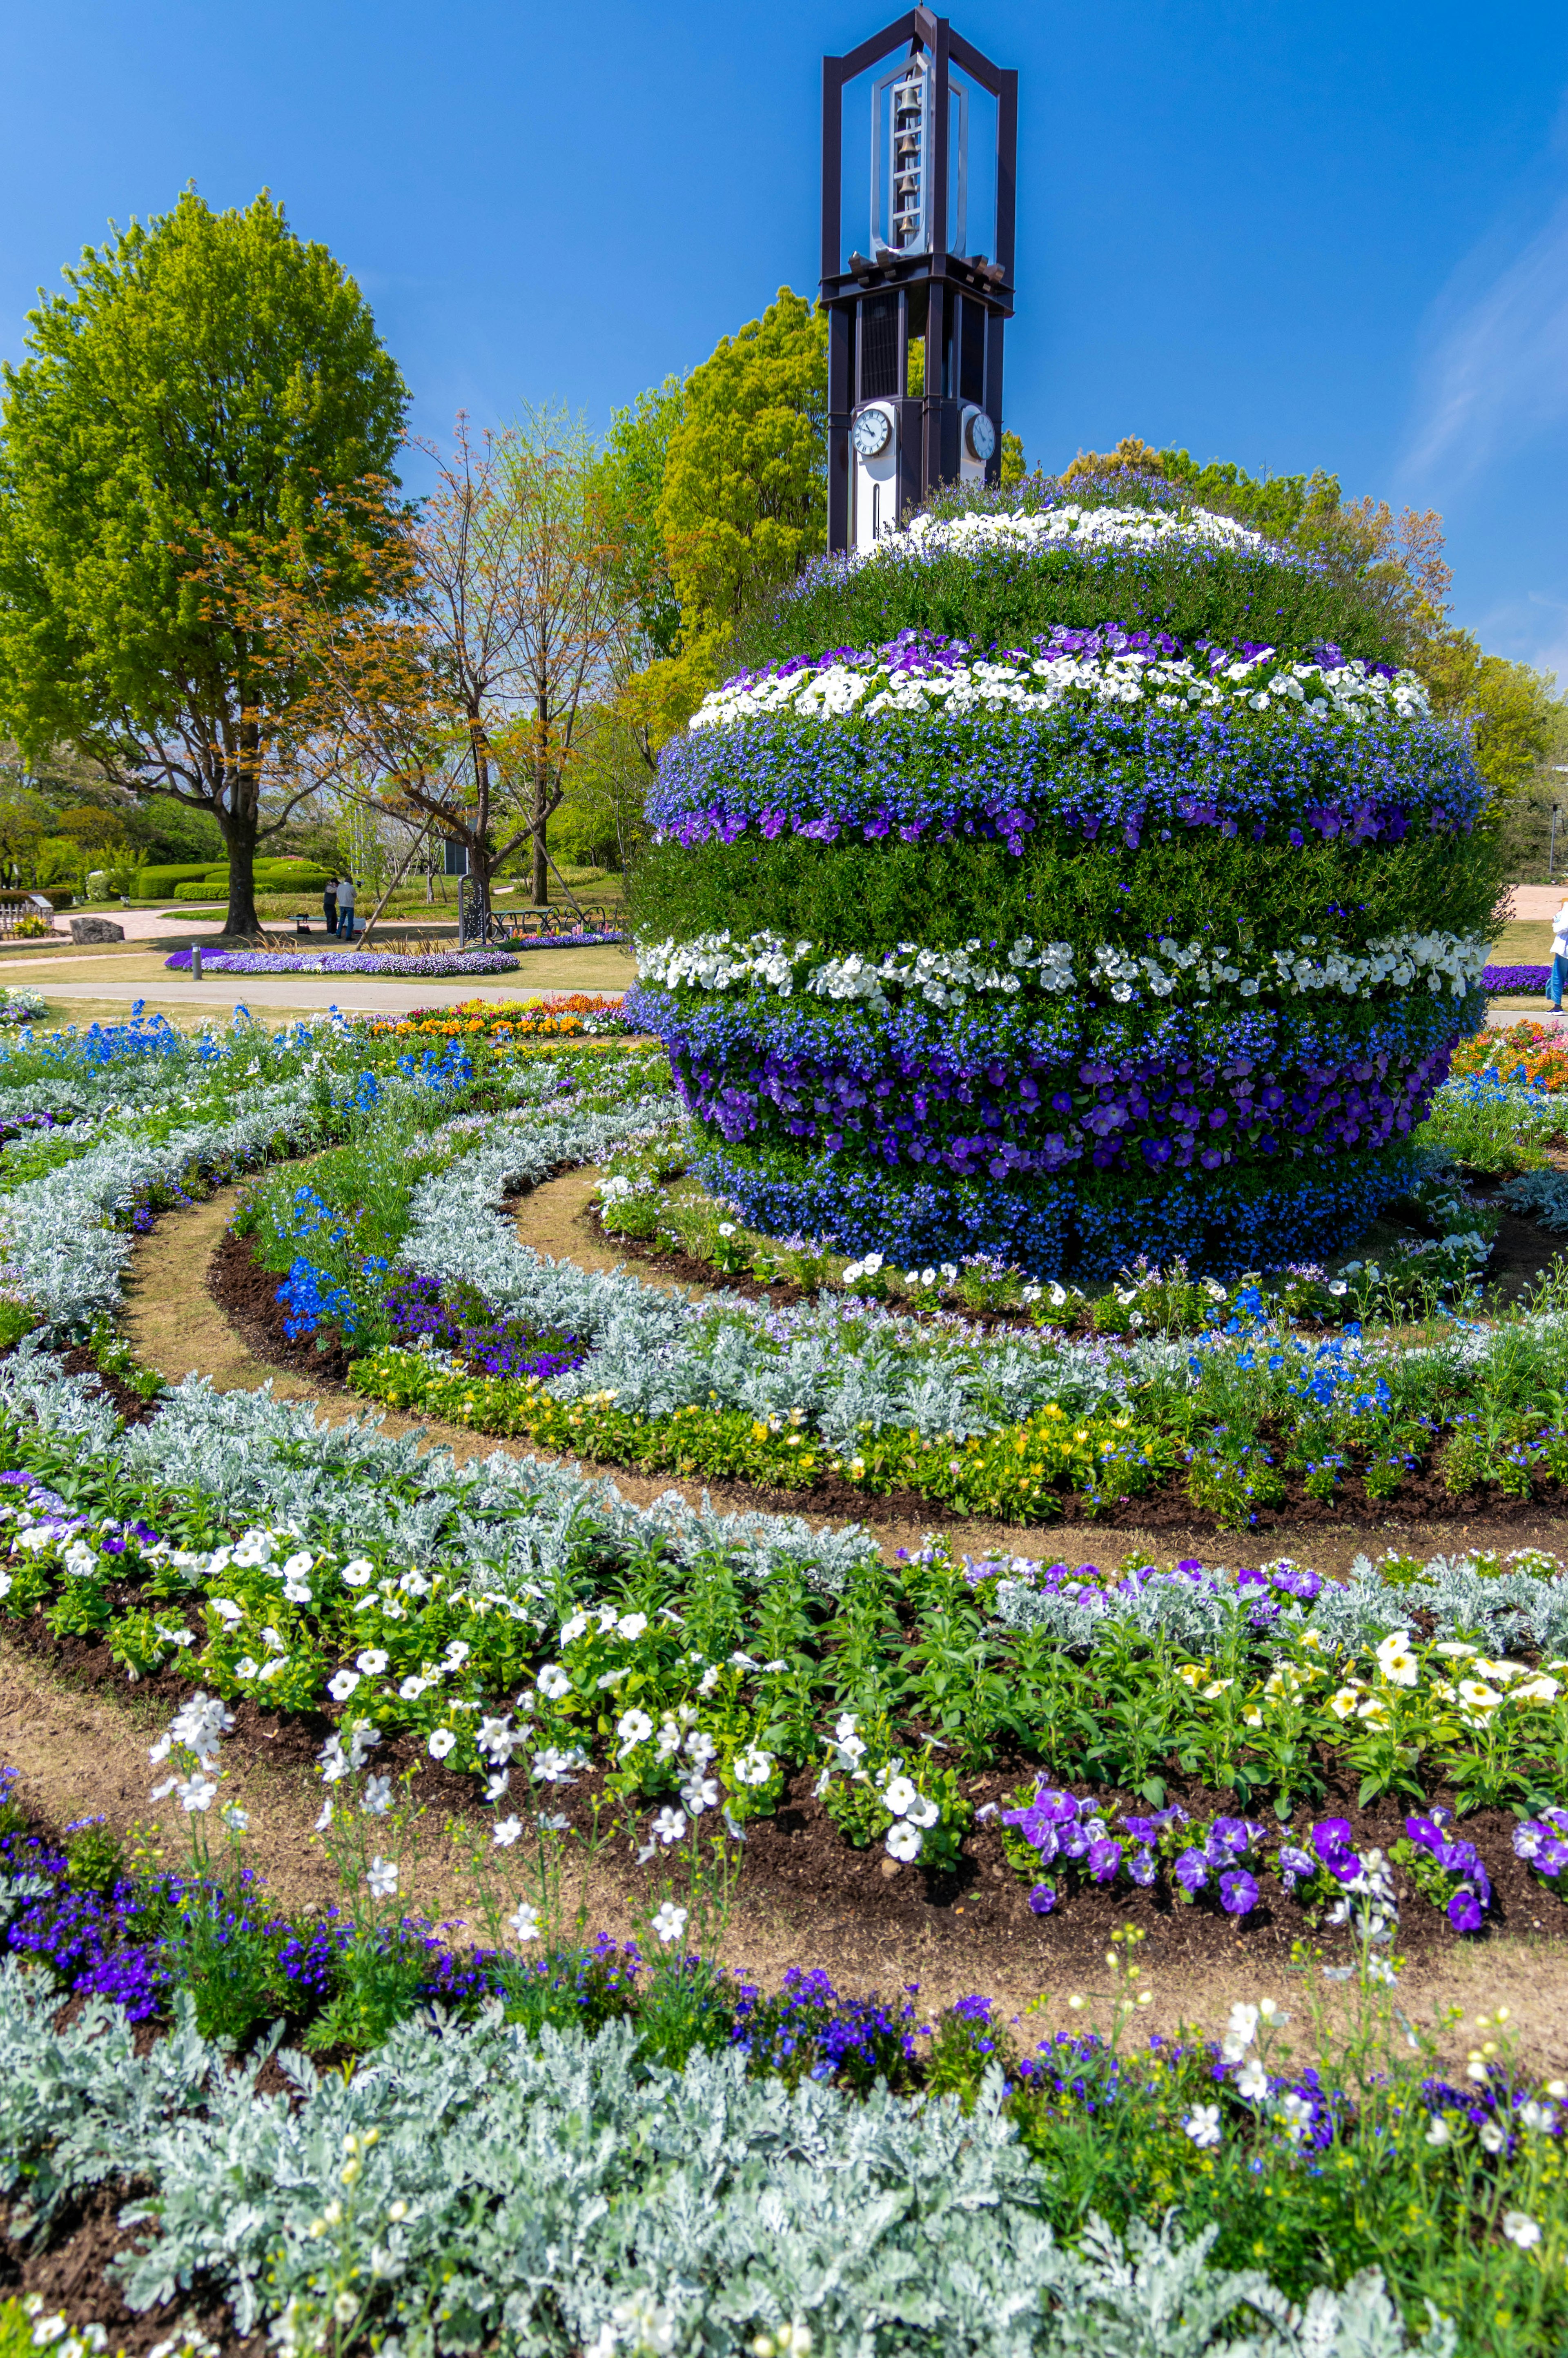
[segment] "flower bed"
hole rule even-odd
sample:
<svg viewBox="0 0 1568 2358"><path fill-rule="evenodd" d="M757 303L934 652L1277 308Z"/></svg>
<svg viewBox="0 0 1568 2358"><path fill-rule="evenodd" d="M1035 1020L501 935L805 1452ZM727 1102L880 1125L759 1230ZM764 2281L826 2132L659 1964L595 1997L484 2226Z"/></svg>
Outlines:
<svg viewBox="0 0 1568 2358"><path fill-rule="evenodd" d="M159 2201L124 2214L141 2236L117 2257L132 2317L198 2273L245 2333L264 2321L296 2349L324 2327L375 2339L395 2328L444 2351L455 2277L467 2278L462 2331L531 2316L533 2349L658 2350L699 2319L705 2350L836 2351L894 2319L927 2349L1035 2358L1061 2351L1054 2315L1071 2312L1074 2350L1108 2358L1180 2305L1195 2355L1222 2324L1236 2358L1392 2358L1406 2346L1398 2314L1433 2292L1460 2323L1520 2303L1554 2331L1563 2296L1557 2233L1563 2089L1536 2087L1495 2050L1463 2088L1382 2037L1389 2073L1340 2083L1332 2054L1300 2060L1278 1999L1233 2005L1221 2037L1132 2038L1141 1972L1117 1934L1111 2033L1039 2035L978 1994L921 2022L912 1985L896 2002L840 1997L825 1973L791 1970L775 1995L685 1950L686 1911L635 1942L534 1951L538 1910L517 1909L509 1948L460 1952L351 1887L327 1919L290 1923L240 1863L244 1812L226 1810L234 1855L222 1866L199 1830L192 1873L134 1873L99 1820L52 1842L25 1832L0 1771L0 1859L26 1893L0 1934L0 2189L26 2182L37 2239L69 2235L73 2201L103 2181L156 2183ZM200 1830L222 1787L231 1714L199 1694L171 1722ZM349 2043L364 2060L319 2081L290 2049L269 2096L218 2042L252 2039L271 2013L308 2047ZM319 1756L333 1819L347 1784L395 1853L406 1829L351 1747L331 1738ZM1325 2249L1389 2267L1336 2295L1317 2287ZM1141 2215L1178 2194L1193 2242L1147 2230ZM45 2347L75 2325L83 2358L94 2341L82 2314L43 2319L28 2340ZM1454 2332L1427 2317L1426 2358L1453 2357ZM1311 2295L1311 2343L1298 2340L1287 2302ZM648 2284L640 2259L654 2245L676 2272ZM1411 2181L1433 2212L1425 2234L1411 2233ZM1270 2338L1237 2341L1249 2309ZM1511 2346L1545 2348L1528 2321Z"/></svg>
<svg viewBox="0 0 1568 2358"><path fill-rule="evenodd" d="M1454 1055L1452 1066L1456 1075L1490 1075L1504 1082L1519 1083L1552 1094L1568 1094L1568 1042L1558 1029L1542 1022L1524 1020L1500 1030L1488 1030L1462 1044Z"/></svg>
<svg viewBox="0 0 1568 2358"><path fill-rule="evenodd" d="M1544 994L1550 986L1551 965L1520 964L1498 966L1487 964L1482 978L1483 988L1490 994Z"/></svg>
<svg viewBox="0 0 1568 2358"><path fill-rule="evenodd" d="M498 1455L460 1465L199 1379L144 1407L25 1341L0 1363L0 1617L15 1640L78 1676L209 1701L183 1726L322 1715L340 1929L289 1926L226 1883L206 1951L194 1886L118 1898L85 1829L81 1865L11 1920L14 1950L49 1966L0 1972L0 2166L42 2218L113 2170L156 2182L163 2206L128 2258L138 2300L173 2270L295 2347L331 2331L503 2342L524 2325L558 2356L657 2338L752 2350L801 2323L834 2350L889 2320L934 2348L1055 2358L1057 2233L1098 2208L1138 2242L1132 2221L1175 2201L1299 2299L1374 2260L1392 2269L1408 2315L1430 2294L1463 2320L1465 2345L1542 2357L1562 2339L1559 2098L1479 2053L1462 2089L1400 2049L1392 2027L1356 2102L1281 2062L1271 2017L1206 2042L1136 2050L1136 1990L1119 1939L1106 2046L1038 2036L978 1997L934 2020L928 2039L909 2009L842 2002L816 1975L754 2002L714 1964L718 1845L769 1895L810 1889L850 1921L914 1889L984 1959L1023 1960L1054 1988L1108 1933L1151 1931L1179 1910L1186 1948L1281 1971L1293 1934L1391 2009L1398 1955L1551 1920L1567 1881L1568 1578L1554 1559L1387 1558L1324 1582L1303 1566L972 1559L937 1543L887 1564L864 1531L665 1500L643 1509L573 1470ZM1561 1438L1536 1406L1568 1380L1564 1322L1549 1301L1489 1327L1431 1317L1398 1335L1372 1325L1382 1277L1363 1271L1365 1321L1291 1325L1321 1278L1311 1271L1268 1294L1145 1278L1113 1296L1122 1332L986 1332L861 1295L772 1308L690 1304L518 1245L502 1207L508 1189L618 1152L682 1158L659 1060L619 1043L514 1057L482 1033L430 1043L341 1019L191 1038L142 1021L0 1051L0 1218L8 1281L61 1334L92 1332L117 1301L136 1224L237 1168L313 1151L251 1195L254 1234L273 1221L296 1316L426 1325L384 1348L455 1412L507 1385L570 1444L679 1433L763 1474L831 1455L865 1487L954 1466L1101 1502L1125 1476L1253 1511L1287 1446L1312 1459L1309 1497L1407 1493L1418 1452L1443 1466L1445 1496L1480 1482L1537 1491ZM573 1855L597 1823L627 1830L627 1874L646 1920L634 1974L557 1937L522 1833ZM479 1832L477 1875L510 1930L480 1960L401 1931L396 1838L452 1814ZM359 2071L264 2092L219 2061L176 1994L366 2057ZM222 1821L215 1747L173 1780L194 1825ZM172 2032L150 2051L92 1990L119 1994ZM1060 2297L1087 2350L1105 2271ZM1348 2320L1339 2358L1399 2338L1371 2309ZM551 1355L533 1381L480 1370L484 1353ZM1281 2310L1259 2358L1305 2357ZM52 1959L87 1984L63 2028Z"/></svg>
<svg viewBox="0 0 1568 2358"><path fill-rule="evenodd" d="M1047 499L1039 514L928 518L854 565L812 575L748 641L763 656L708 697L686 736L666 746L648 806L655 840L637 880L641 980L627 1012L661 1035L705 1144L701 1174L758 1228L836 1233L847 1246L918 1258L990 1250L1048 1277L1073 1266L1107 1277L1141 1251L1233 1275L1266 1249L1304 1260L1349 1242L1411 1180L1407 1140L1482 1010L1486 932L1499 854L1465 739L1430 715L1420 682L1379 657L1380 622L1362 602L1219 519ZM1314 613L1318 635L1292 642L1195 625L1259 593L1271 568L1277 622ZM878 600L912 617L897 635L867 644L853 628ZM1119 610L1148 559L1166 603ZM912 619L935 581L946 584L943 628ZM1012 635L1054 593L1076 611ZM966 572L979 628L952 633Z"/></svg>
<svg viewBox="0 0 1568 2358"><path fill-rule="evenodd" d="M491 950L440 952L411 957L379 951L326 951L317 954L213 951L203 951L203 973L244 975L341 974L429 979L513 972L518 961L509 951ZM194 953L186 948L166 957L167 968L189 971Z"/></svg>
<svg viewBox="0 0 1568 2358"><path fill-rule="evenodd" d="M439 1038L479 1035L493 1040L613 1035L633 1030L622 1013L622 994L549 994L535 1001L473 1000L445 1007L415 1009L382 1026L394 1036Z"/></svg>

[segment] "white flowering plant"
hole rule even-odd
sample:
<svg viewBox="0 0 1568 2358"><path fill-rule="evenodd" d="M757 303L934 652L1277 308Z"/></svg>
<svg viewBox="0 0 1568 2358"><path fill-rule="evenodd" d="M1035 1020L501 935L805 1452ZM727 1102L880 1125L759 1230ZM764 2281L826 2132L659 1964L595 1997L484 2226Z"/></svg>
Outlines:
<svg viewBox="0 0 1568 2358"><path fill-rule="evenodd" d="M839 1713L831 1734L822 1739L821 1765L814 1790L833 1823L860 1848L879 1841L893 1862L943 1870L957 1866L963 1834L973 1817L973 1804L960 1793L956 1768L937 1763L930 1739L920 1755L911 1754L899 1740L888 1714Z"/></svg>

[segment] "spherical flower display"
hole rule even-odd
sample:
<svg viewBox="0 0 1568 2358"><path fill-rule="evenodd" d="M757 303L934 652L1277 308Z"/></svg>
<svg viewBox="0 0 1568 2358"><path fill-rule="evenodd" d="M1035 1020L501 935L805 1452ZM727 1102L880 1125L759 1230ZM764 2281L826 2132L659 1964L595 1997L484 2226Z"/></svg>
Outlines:
<svg viewBox="0 0 1568 2358"><path fill-rule="evenodd" d="M1010 513L937 508L866 560L819 565L744 640L750 664L716 687L663 755L647 809L654 837L640 881L639 980L625 1014L663 1039L700 1141L696 1174L752 1227L773 1235L834 1233L842 1250L914 1270L988 1251L1037 1277L1112 1275L1141 1253L1221 1273L1318 1257L1357 1233L1411 1182L1416 1130L1459 1043L1480 1021L1497 853L1467 736L1433 713L1421 681L1400 665L1369 588L1330 579L1300 552L1190 506L1073 497L1074 486Z"/></svg>

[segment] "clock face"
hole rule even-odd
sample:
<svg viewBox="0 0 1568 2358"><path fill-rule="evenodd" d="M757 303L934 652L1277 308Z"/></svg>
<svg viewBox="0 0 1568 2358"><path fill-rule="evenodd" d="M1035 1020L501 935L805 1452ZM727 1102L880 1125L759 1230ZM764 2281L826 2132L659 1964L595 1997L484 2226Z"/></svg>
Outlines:
<svg viewBox="0 0 1568 2358"><path fill-rule="evenodd" d="M892 432L891 421L884 411L879 408L870 408L861 412L855 420L851 434L855 447L861 457L869 459L876 455L886 446Z"/></svg>
<svg viewBox="0 0 1568 2358"><path fill-rule="evenodd" d="M994 425L989 416L982 412L976 412L968 420L968 438L972 454L976 459L983 462L989 460L995 448L996 439Z"/></svg>

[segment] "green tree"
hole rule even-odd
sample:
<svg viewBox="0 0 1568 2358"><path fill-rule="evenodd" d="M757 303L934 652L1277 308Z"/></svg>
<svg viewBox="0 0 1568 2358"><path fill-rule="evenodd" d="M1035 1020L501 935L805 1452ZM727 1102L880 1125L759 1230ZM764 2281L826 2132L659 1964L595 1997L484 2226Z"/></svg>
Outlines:
<svg viewBox="0 0 1568 2358"><path fill-rule="evenodd" d="M1499 797L1513 796L1537 782L1545 757L1561 744L1568 715L1568 702L1555 696L1555 679L1524 664L1484 654L1474 634L1460 628L1435 633L1424 670L1436 708L1452 717L1473 721L1476 766Z"/></svg>
<svg viewBox="0 0 1568 2358"><path fill-rule="evenodd" d="M679 652L646 665L621 698L625 720L655 747L682 725L717 676L724 646L746 607L790 580L827 542L827 320L810 302L784 287L762 316L725 339L686 381L684 406L671 430L656 516L671 587L680 611Z"/></svg>
<svg viewBox="0 0 1568 2358"><path fill-rule="evenodd" d="M215 214L190 190L170 213L131 227L65 274L69 288L31 313L27 359L7 368L0 446L0 722L30 755L61 741L92 758L105 779L139 795L166 796L216 821L230 860L229 932L254 932L254 865L258 837L275 834L307 792L293 773L289 720L309 685L248 608L236 611L206 562L214 545L242 551L261 570L288 534L342 604L365 593L357 555L330 523L335 495L392 471L408 396L357 287L323 245L301 243L265 191L247 209Z"/></svg>
<svg viewBox="0 0 1568 2358"><path fill-rule="evenodd" d="M1000 480L1002 489L1013 488L1023 481L1028 472L1022 437L1004 427L1001 438L1000 463Z"/></svg>
<svg viewBox="0 0 1568 2358"><path fill-rule="evenodd" d="M659 518L671 443L686 410L686 382L671 373L657 386L643 391L630 406L615 411L595 473L597 492L623 554L618 570L618 585L633 625L628 640L637 667L676 655L681 638L681 607L670 574L664 532Z"/></svg>

